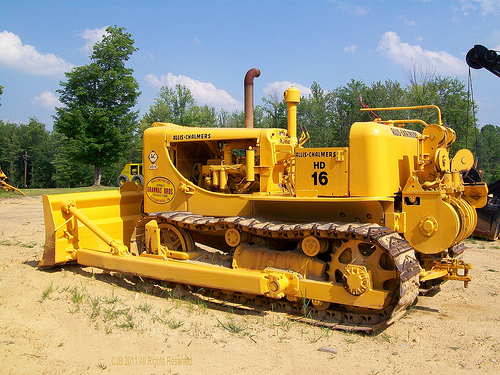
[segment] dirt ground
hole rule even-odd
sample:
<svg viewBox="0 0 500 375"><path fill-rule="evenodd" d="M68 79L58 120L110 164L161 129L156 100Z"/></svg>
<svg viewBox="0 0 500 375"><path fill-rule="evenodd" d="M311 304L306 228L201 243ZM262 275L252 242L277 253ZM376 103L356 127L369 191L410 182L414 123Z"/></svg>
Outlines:
<svg viewBox="0 0 500 375"><path fill-rule="evenodd" d="M260 315L240 314L230 309L215 309L202 302L180 296L178 291L148 281L80 266L68 266L42 271L35 268L43 253L44 227L41 196L0 199L0 373L9 374L116 374L253 374L257 373L310 374L453 374L500 373L500 243L472 240L467 241L466 261L473 263L473 280L467 289L459 282L447 282L434 297L419 297L416 305L399 321L375 335L370 335L328 330L292 321L273 311ZM323 346L334 352L319 351Z"/></svg>

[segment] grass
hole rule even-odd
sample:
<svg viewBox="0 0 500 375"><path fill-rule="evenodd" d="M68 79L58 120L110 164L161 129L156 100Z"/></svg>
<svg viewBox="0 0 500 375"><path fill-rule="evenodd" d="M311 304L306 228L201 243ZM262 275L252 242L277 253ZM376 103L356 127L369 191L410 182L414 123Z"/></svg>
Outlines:
<svg viewBox="0 0 500 375"><path fill-rule="evenodd" d="M166 314L168 314L172 311L173 307L168 308L166 307L165 306L164 310Z"/></svg>
<svg viewBox="0 0 500 375"><path fill-rule="evenodd" d="M152 303L145 302L141 304L137 307L138 310L143 312L145 313L149 313L152 309L153 305Z"/></svg>
<svg viewBox="0 0 500 375"><path fill-rule="evenodd" d="M129 307L127 308L115 310L115 305L114 305L110 308L105 308L103 311L103 321L106 322L117 319L120 316L125 315L129 315L130 311Z"/></svg>
<svg viewBox="0 0 500 375"><path fill-rule="evenodd" d="M0 241L0 245L7 246L16 246L20 245L20 242L11 238L12 239L1 239Z"/></svg>
<svg viewBox="0 0 500 375"><path fill-rule="evenodd" d="M54 291L53 282L51 282L42 293L41 300L40 298L39 302L42 302L49 297L52 292Z"/></svg>
<svg viewBox="0 0 500 375"><path fill-rule="evenodd" d="M76 286L72 289L71 294L71 301L77 304L83 303L82 302L84 298L84 294L83 291L79 291L78 287Z"/></svg>
<svg viewBox="0 0 500 375"><path fill-rule="evenodd" d="M49 195L58 194L74 193L81 192L102 191L107 190L115 190L119 188L106 186L95 187L91 186L91 187L65 188L54 188L32 189L21 189L25 195L29 197L40 196L45 194ZM0 198L21 198L23 197L20 193L13 191L8 192L0 188Z"/></svg>
<svg viewBox="0 0 500 375"><path fill-rule="evenodd" d="M175 329L179 328L184 325L184 321L175 319L176 318L172 318L168 320L167 323L170 329Z"/></svg>
<svg viewBox="0 0 500 375"><path fill-rule="evenodd" d="M385 333L381 333L380 336L383 339L389 343L391 343L391 336L389 334Z"/></svg>
<svg viewBox="0 0 500 375"><path fill-rule="evenodd" d="M108 304L114 304L118 302L118 296L117 298L114 294L114 291L112 291L112 293L111 297L104 297L103 296L102 301Z"/></svg>
<svg viewBox="0 0 500 375"><path fill-rule="evenodd" d="M278 319L278 325L283 328L284 331L287 332L291 329L293 322L291 319L284 317L280 319Z"/></svg>
<svg viewBox="0 0 500 375"><path fill-rule="evenodd" d="M28 244L21 244L21 247L28 248L33 248L38 244L35 242L31 242Z"/></svg>
<svg viewBox="0 0 500 375"><path fill-rule="evenodd" d="M415 307L416 307L416 303L413 304L408 307L407 308L404 314L405 317L412 314L413 313L417 311Z"/></svg>
<svg viewBox="0 0 500 375"><path fill-rule="evenodd" d="M72 315L80 311L80 306L78 305L74 308L76 309L72 309L68 307L68 312Z"/></svg>
<svg viewBox="0 0 500 375"><path fill-rule="evenodd" d="M359 341L360 337L359 335L353 332L349 331L343 331L343 333L348 337L344 337L344 341L350 344L353 344Z"/></svg>
<svg viewBox="0 0 500 375"><path fill-rule="evenodd" d="M246 324L242 323L237 323L233 321L235 320L230 319L227 324L222 323L217 317L217 321L220 326L226 330L230 332L235 334L240 333L246 330L247 329Z"/></svg>
<svg viewBox="0 0 500 375"><path fill-rule="evenodd" d="M20 246L24 248L33 248L38 244L35 242L31 242L27 244L22 243L16 239L12 238L6 239L7 238L1 239L0 240L0 245L7 246Z"/></svg>
<svg viewBox="0 0 500 375"><path fill-rule="evenodd" d="M98 365L97 363L97 367L102 370L103 370L107 369L107 365L100 363Z"/></svg>
<svg viewBox="0 0 500 375"><path fill-rule="evenodd" d="M99 295L91 294L86 283L79 283L58 287L51 284L47 285L40 298L40 302L51 298L55 290L59 296L55 299L67 301L68 312L88 319L96 330L107 334L111 334L118 330L141 331L147 326L165 327L161 330L167 335L165 342L169 336L175 337L174 330L185 332L195 337L202 335L210 337L214 328L218 327L241 338L247 337L253 341L258 342L248 319L254 319L250 317L241 318L233 315L233 308L229 307L225 316L220 316L208 326L197 320L191 313L207 313L208 303L202 299L182 299L176 298L171 301L165 298L161 303L161 308L155 308L156 302L146 301L135 301L135 298L128 299L116 296L113 289L106 295ZM295 321L285 316L272 314L272 327L274 334L280 342L291 338L291 332L294 327ZM302 334L304 342L315 343L329 338L333 333L327 327L320 328L316 327ZM255 317L257 325L266 323L267 317ZM303 299L303 304L306 310L309 306L309 300ZM347 342L355 342L347 338Z"/></svg>
<svg viewBox="0 0 500 375"><path fill-rule="evenodd" d="M117 323L116 325L117 327L126 329L131 330L135 327L136 327L136 325L133 319L134 319L133 315L129 313L127 313L123 315L124 319L121 323Z"/></svg>
<svg viewBox="0 0 500 375"><path fill-rule="evenodd" d="M93 319L97 318L99 316L101 307L100 306L100 298L98 297L94 297L90 296L89 298L91 307L91 313L90 318Z"/></svg>
<svg viewBox="0 0 500 375"><path fill-rule="evenodd" d="M315 343L317 342L328 334L328 329L326 329L326 332L323 328L320 333L321 334L317 335L316 330L313 329L312 335L308 334L306 336L307 340L311 343Z"/></svg>

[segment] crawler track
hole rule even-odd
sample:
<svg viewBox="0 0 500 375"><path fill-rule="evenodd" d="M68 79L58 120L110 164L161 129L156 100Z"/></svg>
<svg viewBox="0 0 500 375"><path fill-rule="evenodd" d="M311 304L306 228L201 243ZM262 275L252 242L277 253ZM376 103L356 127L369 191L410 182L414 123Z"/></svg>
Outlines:
<svg viewBox="0 0 500 375"><path fill-rule="evenodd" d="M414 301L418 294L420 268L413 248L399 234L377 224L369 223L329 223L321 222L292 224L251 217L227 217L219 218L197 215L187 212L162 212L148 215L145 220L153 219L182 228L193 234L214 235L231 228L265 239L299 240L307 236L314 236L331 240L352 240L375 244L386 251L394 262L398 281L390 305L380 311L366 308L357 308L347 305L332 304L327 310L316 309L308 300L293 302L283 299L278 300L262 296L249 296L241 293L202 288L195 293L209 302L236 308L246 308L251 307L259 310L264 309L287 313L294 319L319 326L352 331L369 331L381 329L399 318Z"/></svg>

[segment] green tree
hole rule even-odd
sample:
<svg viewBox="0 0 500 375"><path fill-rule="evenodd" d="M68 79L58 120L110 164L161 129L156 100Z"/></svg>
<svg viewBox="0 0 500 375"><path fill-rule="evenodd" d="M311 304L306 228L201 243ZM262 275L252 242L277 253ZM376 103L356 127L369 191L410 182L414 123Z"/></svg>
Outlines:
<svg viewBox="0 0 500 375"><path fill-rule="evenodd" d="M335 123L332 146L347 146L349 141L349 133L352 123L359 121L366 121L370 119L369 115L365 112L360 111L361 105L359 101L359 94L363 95L368 89L366 85L360 81L352 80L347 85L339 87L332 92L332 97L328 105L329 106L328 110L332 112L333 119Z"/></svg>
<svg viewBox="0 0 500 375"><path fill-rule="evenodd" d="M2 169L7 175L10 181L21 188L24 184L25 163L23 157L26 151L28 158L26 161L26 168L27 186L31 188L46 187L53 187L52 176L54 172L53 159L53 146L50 140L50 133L45 129L45 125L41 123L35 118L30 118L29 124L17 124L0 122L0 165Z"/></svg>
<svg viewBox="0 0 500 375"><path fill-rule="evenodd" d="M107 166L119 161L130 145L136 124L138 112L132 110L140 94L138 84L132 75L133 70L125 67L125 63L136 50L132 36L123 29L115 26L108 27L102 41L95 44L91 56L92 63L75 68L70 72L66 73L67 81L59 83L62 88L56 91L60 94L60 100L64 107L56 108L54 129L67 138L67 146L64 150L68 157L94 166L94 185L100 185L103 166Z"/></svg>
<svg viewBox="0 0 500 375"><path fill-rule="evenodd" d="M406 99L407 93L400 83L388 80L383 83L380 81L372 83L371 85L362 96L362 99L365 104L372 108L383 107L383 108L392 107L397 107L406 106ZM408 116L407 111L399 110L394 111L375 111L377 115L384 119L404 119Z"/></svg>
<svg viewBox="0 0 500 375"><path fill-rule="evenodd" d="M200 107L199 106L195 106L191 109L190 114L191 124L188 126L205 127L218 127L218 116L214 107L209 106L205 105Z"/></svg>
<svg viewBox="0 0 500 375"><path fill-rule="evenodd" d="M483 170L484 174L484 181L490 183L500 179L500 127L489 124L482 127L478 135L480 146L477 151L478 155L477 156L479 161L478 166L479 169Z"/></svg>
<svg viewBox="0 0 500 375"><path fill-rule="evenodd" d="M93 169L91 165L79 162L73 159L69 154L67 145L69 141L67 137L55 130L51 135L51 139L54 149L54 156L53 163L55 170L52 176L53 183L58 187L79 187L89 185L85 181L90 181L93 177Z"/></svg>
<svg viewBox="0 0 500 375"><path fill-rule="evenodd" d="M436 100L431 104L435 104L441 108L443 123L456 131L457 139L452 148L452 152L457 151L462 148L475 149L476 118L472 117L477 109L475 103L469 104L467 92L464 83L457 78L443 77L438 76L433 82L436 93Z"/></svg>
<svg viewBox="0 0 500 375"><path fill-rule="evenodd" d="M229 117L227 120L227 127L233 128L244 127L244 112L242 111L234 111ZM264 115L261 107L257 106L254 110L254 123L257 124L257 128L262 123Z"/></svg>
<svg viewBox="0 0 500 375"><path fill-rule="evenodd" d="M52 181L52 174L54 173L53 158L54 156L53 145L50 140L50 134L45 128L45 124L41 123L35 118L31 118L27 125L21 124L19 127L19 152L22 156L26 150L28 156L27 165L27 185L31 188L55 187Z"/></svg>
<svg viewBox="0 0 500 375"><path fill-rule="evenodd" d="M298 105L298 125L304 125L310 136L310 140L304 145L307 147L328 147L334 142L335 126L332 113L329 109L329 102L331 99L331 94L323 90L317 82L313 82L311 86L311 93L309 97L302 97L301 101Z"/></svg>
<svg viewBox="0 0 500 375"><path fill-rule="evenodd" d="M11 182L19 186L21 182L21 160L22 156L19 143L19 125L14 123L6 122L0 120L0 166L3 171L9 178Z"/></svg>
<svg viewBox="0 0 500 375"><path fill-rule="evenodd" d="M153 122L169 122L185 126L192 126L192 109L197 105L190 91L185 85L176 84L175 88L170 88L166 86L161 87L154 102L150 107L148 112L143 117L143 125L147 125L148 128Z"/></svg>
<svg viewBox="0 0 500 375"><path fill-rule="evenodd" d="M473 115L477 110L476 103L470 103L464 83L457 78L436 76L430 71L415 67L411 73L408 73L409 83L406 89L406 98L408 105L437 105L441 110L442 123L455 130L457 138L451 150L452 155L455 151L464 148L474 149L476 128L476 119ZM436 110L424 109L426 110L414 110L409 112L409 117L421 119L429 124L439 122ZM421 130L419 126L413 126L414 129Z"/></svg>
<svg viewBox="0 0 500 375"><path fill-rule="evenodd" d="M279 95L277 91L275 91L262 98L263 104L260 106L256 106L255 111L263 114L262 121L255 121L255 116L254 119L255 127L280 128L287 129L287 105L284 101L282 95Z"/></svg>

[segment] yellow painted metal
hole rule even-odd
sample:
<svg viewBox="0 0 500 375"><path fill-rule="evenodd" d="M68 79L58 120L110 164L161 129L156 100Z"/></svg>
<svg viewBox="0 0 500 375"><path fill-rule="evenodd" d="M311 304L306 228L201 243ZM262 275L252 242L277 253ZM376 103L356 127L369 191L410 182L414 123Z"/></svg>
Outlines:
<svg viewBox="0 0 500 375"><path fill-rule="evenodd" d="M312 236L306 236L301 242L300 246L302 250L307 256L312 257L324 252L327 251L329 245L328 241L324 238L319 238Z"/></svg>
<svg viewBox="0 0 500 375"><path fill-rule="evenodd" d="M161 259L165 260L169 258L181 260L186 260L195 258L199 256L199 253L195 252L190 252L178 251L169 248L168 244L162 246L161 235L161 230L156 220L151 220L146 223L144 227L145 231L145 240L146 248L153 254L145 253L141 254L141 256L152 256ZM178 238L177 241L184 241Z"/></svg>
<svg viewBox="0 0 500 375"><path fill-rule="evenodd" d="M142 164L140 163L129 163L125 165L120 174L127 177L129 181L132 181L133 177L137 175L142 175Z"/></svg>
<svg viewBox="0 0 500 375"><path fill-rule="evenodd" d="M72 201L76 204L75 209L81 212L99 228L111 238L121 242L128 246L135 225L135 221L140 214L140 208L143 195L134 183L125 183L120 190L104 191L43 196L43 203L46 235L44 256L39 263L39 267L47 267L76 260L77 249L86 248L104 252L110 252L109 246L88 228L71 213L63 209L63 202Z"/></svg>
<svg viewBox="0 0 500 375"><path fill-rule="evenodd" d="M407 230L404 236L408 242L420 252L427 254L434 254L444 251L455 243L455 240L461 231L459 215L451 204L442 199L442 192L433 190L425 191L419 183L417 178L409 179L410 180L403 191L403 209L406 214L406 224Z"/></svg>
<svg viewBox="0 0 500 375"><path fill-rule="evenodd" d="M322 148L303 148L309 134L303 133L297 141L297 105L300 101L300 92L292 87L284 93L288 108L288 129L188 128L166 123L155 123L143 136L144 192L125 186L119 191L43 197L46 225L46 247L40 267L74 261L86 265L168 281L297 301L301 298L313 299L317 308L325 308L331 303L379 309L390 303L389 292L382 289L398 278L396 270L379 270L378 261L364 260L367 243L360 244L355 252L351 247L359 244L353 239L343 242L332 254L330 269L335 268L340 274L326 270L326 263L315 257L334 243L310 235L298 240L303 250L277 251L268 247L248 245L250 234L243 234L234 228L223 228L216 235L235 249L231 267L195 261L199 253L179 251L161 240L162 225L172 225L149 220L143 228L147 252L134 257L126 250L137 219L149 214L173 211L188 211L195 214L219 217L253 216L288 222L322 222L377 223L397 231L420 253L438 257L451 252L451 248L470 234L477 220L475 209L486 202L487 188L483 185L465 186L460 174L470 165L471 154L460 150L450 162L449 150L456 137L455 132L442 124L440 110L434 106L420 106L411 108L432 108L438 110L438 124L427 124L421 120L380 120L352 124L348 147ZM439 266L428 261L421 275L424 281L436 278L467 281L469 267L462 263L447 260ZM425 126L421 133L392 125L403 124L416 121ZM349 253L360 254L346 262ZM411 109L409 107L396 107L389 110Z"/></svg>
<svg viewBox="0 0 500 375"><path fill-rule="evenodd" d="M472 268L472 264L466 263L460 259L448 259L444 261L437 261L433 264L431 269L428 271L423 271L420 277L420 281L423 282L434 279L437 279L463 281L464 283L464 287L467 287L472 278L469 273Z"/></svg>
<svg viewBox="0 0 500 375"><path fill-rule="evenodd" d="M236 247L237 246L241 243L242 237L241 233L236 229L234 228L229 228L225 233L225 240L228 245L232 247Z"/></svg>
<svg viewBox="0 0 500 375"><path fill-rule="evenodd" d="M22 194L23 195L25 195L26 194L19 189L7 183L7 177L5 173L3 172L1 168L0 169L0 188L7 191L12 190L16 191Z"/></svg>
<svg viewBox="0 0 500 375"><path fill-rule="evenodd" d="M353 123L350 131L349 164L349 190L350 196L372 197L391 196L401 191L409 177L418 169L419 143L419 133L411 130L402 129L374 122L360 123Z"/></svg>
<svg viewBox="0 0 500 375"><path fill-rule="evenodd" d="M451 168L452 172L466 172L470 170L473 166L474 162L474 157L471 151L467 149L460 149L455 155L452 160Z"/></svg>
<svg viewBox="0 0 500 375"><path fill-rule="evenodd" d="M288 135L290 138L290 142L293 146L297 144L297 105L300 101L300 91L293 86L284 91L284 99L287 104L288 122Z"/></svg>
<svg viewBox="0 0 500 375"><path fill-rule="evenodd" d="M203 287L220 289L245 293L262 295L277 298L290 295L299 298L309 298L336 303L346 303L352 306L361 306L376 309L383 308L387 300L388 292L380 290L369 290L358 297L349 293L342 287L328 282L305 279L301 279L294 273L275 269L253 270L241 268L234 269L194 262L171 259L163 260L149 257L121 256L82 248L77 251L77 260L79 264L161 280L170 281Z"/></svg>
<svg viewBox="0 0 500 375"><path fill-rule="evenodd" d="M86 228L87 228L107 245L111 248L111 252L116 255L117 254L127 255L129 249L124 245L122 241L114 239L110 236L85 215L84 213L76 208L76 203L71 200L63 201L61 209L64 213L68 214L82 222Z"/></svg>
<svg viewBox="0 0 500 375"><path fill-rule="evenodd" d="M387 291L371 290L361 296L349 296L343 288L329 283L299 278L296 273L284 271L285 265L280 263L296 262L295 256L280 254L273 258L270 253L264 251L265 265L259 264L259 270L252 270L244 268L245 262L239 256L235 256L234 268L226 268L215 265L208 265L187 260L193 255L180 256L182 252L168 251L165 258L162 254L147 254L143 256L133 256L123 247L115 247L119 240L114 240L78 208L78 201L57 200L45 195L43 201L59 209L50 210L53 223L61 221L68 215L69 217L56 228L52 228L46 235L52 234L52 242L47 241L44 256L38 267L43 267L74 260L80 264L162 280L172 281L205 287L263 295L275 298L280 298L286 295L302 298L312 298L322 301L340 302L348 300L350 305L377 308L382 308L386 302ZM325 264L320 261L314 261L303 255L299 257L305 273L324 273ZM113 248L105 250L90 249L85 246L92 243L86 241L85 229L90 231L107 245ZM72 232L77 234L70 245L66 244L67 236L63 230L63 244L56 249L55 245L61 245L61 238L56 238L59 230L70 223L76 225ZM97 192L93 198L109 205L118 198L116 192ZM159 246L158 225L152 224L150 228L149 239ZM98 223L101 216L89 210L95 219ZM137 194L128 194L128 199L134 200ZM272 260L276 260L279 269L273 268ZM54 221L55 213L59 212L63 214ZM53 252L49 250L50 245L54 246ZM255 265L255 259L249 259ZM122 237L129 232L122 232Z"/></svg>
<svg viewBox="0 0 500 375"><path fill-rule="evenodd" d="M434 109L437 111L438 115L438 125L442 125L441 115L441 111L439 107L435 105L423 105L421 106L412 106L390 107L368 108L362 108L359 110L364 111L389 111L402 110L423 109ZM402 122L402 120L392 120L389 122ZM425 124L426 123L420 120L416 121L421 122Z"/></svg>
<svg viewBox="0 0 500 375"><path fill-rule="evenodd" d="M296 197L309 197L326 196L345 197L349 196L349 182L348 169L349 165L348 148L306 148L299 151L295 154L296 176L295 180L296 192Z"/></svg>
<svg viewBox="0 0 500 375"><path fill-rule="evenodd" d="M483 184L467 185L464 188L464 199L475 208L479 208L483 207L487 204L488 198L488 189L486 183L481 183Z"/></svg>
<svg viewBox="0 0 500 375"><path fill-rule="evenodd" d="M250 148L246 151L246 165L247 169L246 176L247 181L251 181L251 182L255 181L255 150L254 150Z"/></svg>
<svg viewBox="0 0 500 375"><path fill-rule="evenodd" d="M360 295L366 292L370 287L370 277L368 271L366 267L352 264L349 264L345 267L344 272L345 283L344 285L345 289L352 295Z"/></svg>
<svg viewBox="0 0 500 375"><path fill-rule="evenodd" d="M321 278L325 273L326 263L320 260L307 256L302 253L291 251L278 251L256 245L252 246L247 244L242 244L237 247L233 256L233 268L241 268L257 270L263 270L266 268L272 268L288 270L292 270L306 278Z"/></svg>
<svg viewBox="0 0 500 375"><path fill-rule="evenodd" d="M161 245L160 235L160 231L158 226L158 222L155 220L151 220L144 225L145 233L145 246L154 254L164 257L165 249Z"/></svg>

